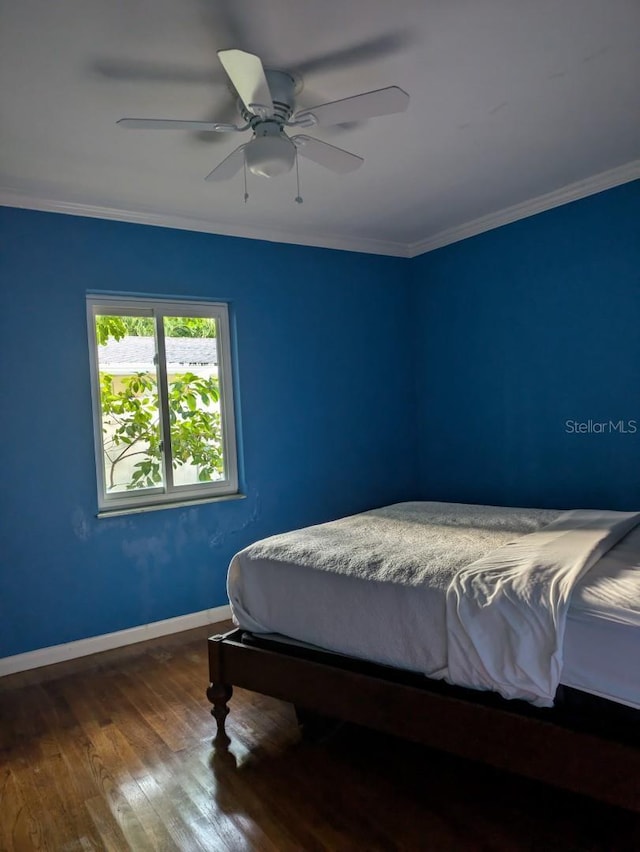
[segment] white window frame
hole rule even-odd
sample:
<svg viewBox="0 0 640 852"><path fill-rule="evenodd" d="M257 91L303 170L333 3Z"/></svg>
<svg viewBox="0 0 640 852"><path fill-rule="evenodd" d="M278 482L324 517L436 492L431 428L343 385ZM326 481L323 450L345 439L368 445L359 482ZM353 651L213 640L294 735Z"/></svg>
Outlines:
<svg viewBox="0 0 640 852"><path fill-rule="evenodd" d="M98 516L145 511L238 496L238 468L228 307L227 303L163 299L159 298L96 295L88 294L87 299L90 367L98 500ZM95 317L100 314L149 316L154 319L156 331L156 363L160 416L161 439L163 443L163 486L107 494L103 446L97 337ZM178 316L212 318L217 321L216 345L225 479L216 481L181 485L174 485L169 435L168 384L163 320L165 316L174 317Z"/></svg>

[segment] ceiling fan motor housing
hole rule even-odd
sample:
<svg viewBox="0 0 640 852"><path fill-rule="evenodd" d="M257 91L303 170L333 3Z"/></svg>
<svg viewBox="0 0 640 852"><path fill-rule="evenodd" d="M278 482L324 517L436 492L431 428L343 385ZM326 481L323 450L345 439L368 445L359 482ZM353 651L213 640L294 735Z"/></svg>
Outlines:
<svg viewBox="0 0 640 852"><path fill-rule="evenodd" d="M302 90L302 81L299 76L287 71L265 70L265 76L270 90L273 109L271 117L282 122L286 122L294 112L296 95ZM240 97L237 104L238 109L245 122L249 123L266 116L260 116L248 110Z"/></svg>

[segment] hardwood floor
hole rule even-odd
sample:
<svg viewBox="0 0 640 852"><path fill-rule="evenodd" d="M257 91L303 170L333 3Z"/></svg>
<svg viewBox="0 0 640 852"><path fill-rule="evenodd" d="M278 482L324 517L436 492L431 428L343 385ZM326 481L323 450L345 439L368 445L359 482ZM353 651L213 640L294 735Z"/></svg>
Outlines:
<svg viewBox="0 0 640 852"><path fill-rule="evenodd" d="M52 850L58 852L89 850L177 850L294 852L404 850L480 850L544 852L579 850L640 850L640 820L638 816L365 730L343 727L319 744L301 742L293 709L284 703L236 689L227 726L232 740L228 753L214 751L211 744L215 726L204 694L207 683L207 648L203 637L157 641L125 654L85 662L77 672L67 670L0 681L0 850Z"/></svg>

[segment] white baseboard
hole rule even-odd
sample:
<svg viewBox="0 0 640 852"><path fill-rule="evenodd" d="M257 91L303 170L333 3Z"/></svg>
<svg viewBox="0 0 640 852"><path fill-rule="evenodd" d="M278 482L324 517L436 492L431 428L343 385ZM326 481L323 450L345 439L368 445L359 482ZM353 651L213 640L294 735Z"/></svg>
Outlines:
<svg viewBox="0 0 640 852"><path fill-rule="evenodd" d="M48 647L0 659L0 677L32 669L50 665L136 643L208 625L232 618L229 604L177 617L163 620L119 631Z"/></svg>

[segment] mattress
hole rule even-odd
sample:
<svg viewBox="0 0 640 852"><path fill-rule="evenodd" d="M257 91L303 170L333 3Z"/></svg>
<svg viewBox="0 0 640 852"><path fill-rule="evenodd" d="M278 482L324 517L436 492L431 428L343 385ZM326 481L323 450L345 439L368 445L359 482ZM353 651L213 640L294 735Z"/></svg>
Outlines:
<svg viewBox="0 0 640 852"><path fill-rule="evenodd" d="M335 558L335 570L319 570L294 558L273 558L273 547L252 546L234 557L229 570L228 591L234 617L240 627L258 634L277 634L328 650L440 678L446 670L445 598L452 571L484 556L509 541L544 527L561 513L550 510L512 509L432 503L407 503L355 517L376 516L383 540L399 516L405 521L397 550L417 554L426 530L431 531L433 517L447 520L447 546L437 542L430 549L434 564L426 567L417 557L411 571L373 579L358 572L358 559L366 559L366 547L347 564ZM640 709L640 526L627 535L593 566L574 589L567 618L561 684ZM332 554L325 549L322 556L329 568L333 568ZM288 540L287 535L264 541ZM320 536L325 524L315 528ZM461 522L450 524L453 516Z"/></svg>
<svg viewBox="0 0 640 852"><path fill-rule="evenodd" d="M640 709L640 527L632 531L593 566L574 591L568 615L564 647L564 666L561 681L568 686Z"/></svg>

